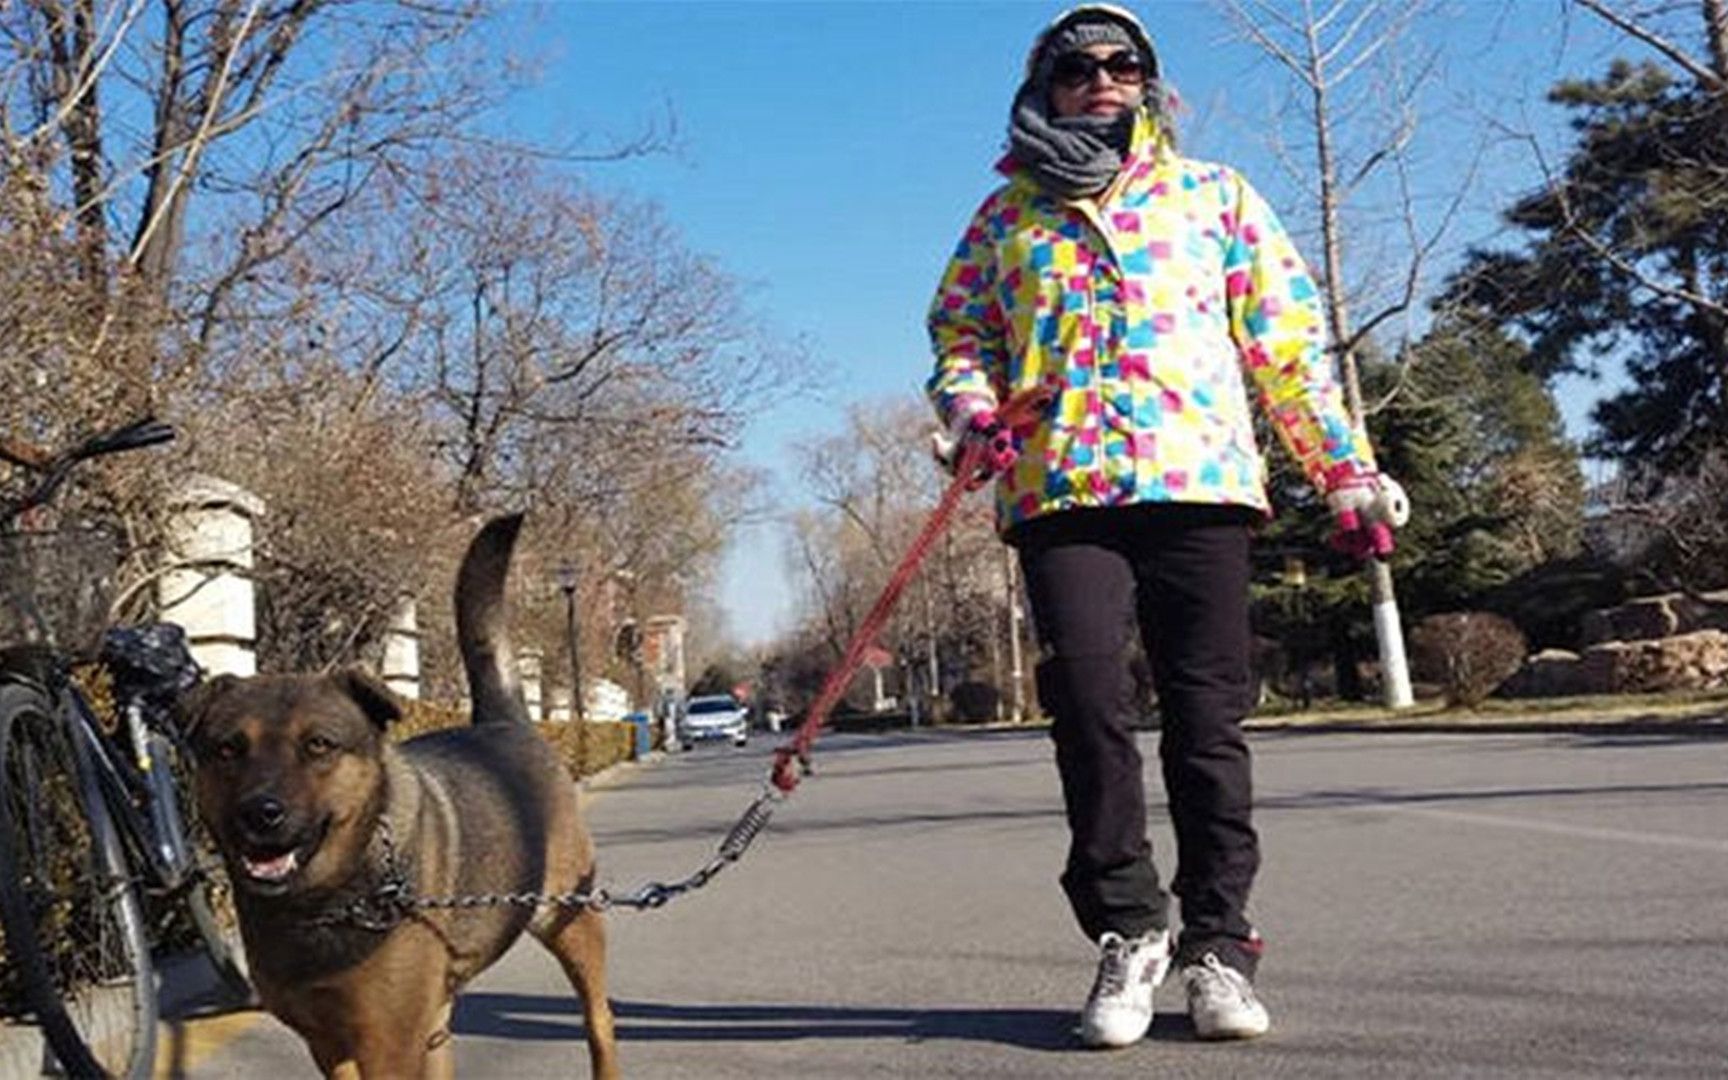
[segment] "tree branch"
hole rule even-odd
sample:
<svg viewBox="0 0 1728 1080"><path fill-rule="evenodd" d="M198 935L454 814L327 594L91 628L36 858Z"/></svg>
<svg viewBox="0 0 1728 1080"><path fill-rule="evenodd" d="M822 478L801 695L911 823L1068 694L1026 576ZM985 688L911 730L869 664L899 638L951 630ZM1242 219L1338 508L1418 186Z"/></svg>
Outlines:
<svg viewBox="0 0 1728 1080"><path fill-rule="evenodd" d="M1589 11L1616 28L1649 46L1684 70L1703 86L1718 93L1728 88L1728 81L1722 75L1696 60L1683 49L1642 24L1619 14L1601 0L1570 0L1575 4Z"/></svg>

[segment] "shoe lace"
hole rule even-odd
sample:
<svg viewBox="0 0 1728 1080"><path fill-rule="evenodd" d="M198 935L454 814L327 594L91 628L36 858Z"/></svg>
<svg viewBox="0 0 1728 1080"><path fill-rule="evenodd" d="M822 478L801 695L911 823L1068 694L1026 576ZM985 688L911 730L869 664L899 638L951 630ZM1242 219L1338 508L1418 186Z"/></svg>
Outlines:
<svg viewBox="0 0 1728 1080"><path fill-rule="evenodd" d="M1107 932L1100 939L1102 954L1093 991L1093 996L1112 996L1122 994L1126 989L1131 977L1134 943L1113 932Z"/></svg>
<svg viewBox="0 0 1728 1080"><path fill-rule="evenodd" d="M1215 953L1207 952L1198 965L1200 970L1190 977L1190 985L1193 991L1209 1002L1221 1004L1239 1003L1250 1007L1257 1003L1251 984L1245 976L1221 961Z"/></svg>

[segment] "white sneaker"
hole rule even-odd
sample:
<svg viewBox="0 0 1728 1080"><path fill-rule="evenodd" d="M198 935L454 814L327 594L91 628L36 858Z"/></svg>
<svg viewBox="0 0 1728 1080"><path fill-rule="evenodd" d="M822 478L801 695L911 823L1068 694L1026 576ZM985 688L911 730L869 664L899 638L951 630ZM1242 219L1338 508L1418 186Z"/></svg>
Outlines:
<svg viewBox="0 0 1728 1080"><path fill-rule="evenodd" d="M1167 930L1129 940L1114 932L1106 932L1098 939L1101 952L1096 978L1081 1015L1080 1038L1085 1045L1097 1048L1117 1048L1129 1046L1143 1038L1152 1023L1154 990L1167 974L1172 955L1171 936Z"/></svg>
<svg viewBox="0 0 1728 1080"><path fill-rule="evenodd" d="M1215 953L1208 952L1197 962L1185 964L1180 973L1186 988L1189 1010L1198 1038L1206 1040L1242 1039L1256 1037L1268 1032L1270 1024L1268 1012L1256 997L1249 978L1222 962Z"/></svg>

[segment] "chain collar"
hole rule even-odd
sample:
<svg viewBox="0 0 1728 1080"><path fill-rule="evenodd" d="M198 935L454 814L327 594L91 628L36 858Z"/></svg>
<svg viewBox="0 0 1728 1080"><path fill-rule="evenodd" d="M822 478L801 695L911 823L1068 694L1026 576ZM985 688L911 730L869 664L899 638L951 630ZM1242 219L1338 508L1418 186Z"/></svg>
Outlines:
<svg viewBox="0 0 1728 1080"><path fill-rule="evenodd" d="M703 886L729 864L740 859L770 819L776 803L785 797L767 784L728 833L709 862L684 879L672 883L650 882L631 893L615 896L603 888L555 894L533 892L476 894L444 897L418 897L398 856L388 813L380 815L377 833L383 854L381 880L373 890L307 920L307 924L320 927L346 925L377 933L386 933L417 913L430 909L463 910L502 907L538 907L583 908L601 912L617 906L643 910L660 908L678 896Z"/></svg>
<svg viewBox="0 0 1728 1080"><path fill-rule="evenodd" d="M413 885L398 858L389 813L380 813L376 834L382 850L381 879L371 892L358 895L346 903L307 920L308 925L323 927L328 926L347 925L381 934L393 929L413 913L417 906Z"/></svg>

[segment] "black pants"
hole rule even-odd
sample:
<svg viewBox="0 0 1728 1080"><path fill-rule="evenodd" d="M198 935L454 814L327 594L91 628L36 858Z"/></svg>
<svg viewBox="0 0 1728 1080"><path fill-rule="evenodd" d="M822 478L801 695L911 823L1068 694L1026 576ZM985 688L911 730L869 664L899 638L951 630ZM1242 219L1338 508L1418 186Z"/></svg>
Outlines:
<svg viewBox="0 0 1728 1080"><path fill-rule="evenodd" d="M1160 754L1165 790L1177 840L1177 872L1170 887L1181 903L1179 958L1196 958L1208 949L1251 975L1259 949L1244 910L1259 861L1257 837L1251 822L1251 761L1240 723L1250 707L1249 524L1258 515L1242 508L1171 504L1074 511L1034 519L1013 530L1043 656L1036 673L1040 703L1050 717L1072 842L1061 882L1083 931L1093 940L1109 929L1131 937L1168 926L1168 896L1160 886L1147 835L1143 765L1131 723L1146 706L1133 700L1128 636L1137 626L1150 661L1161 714Z"/></svg>

